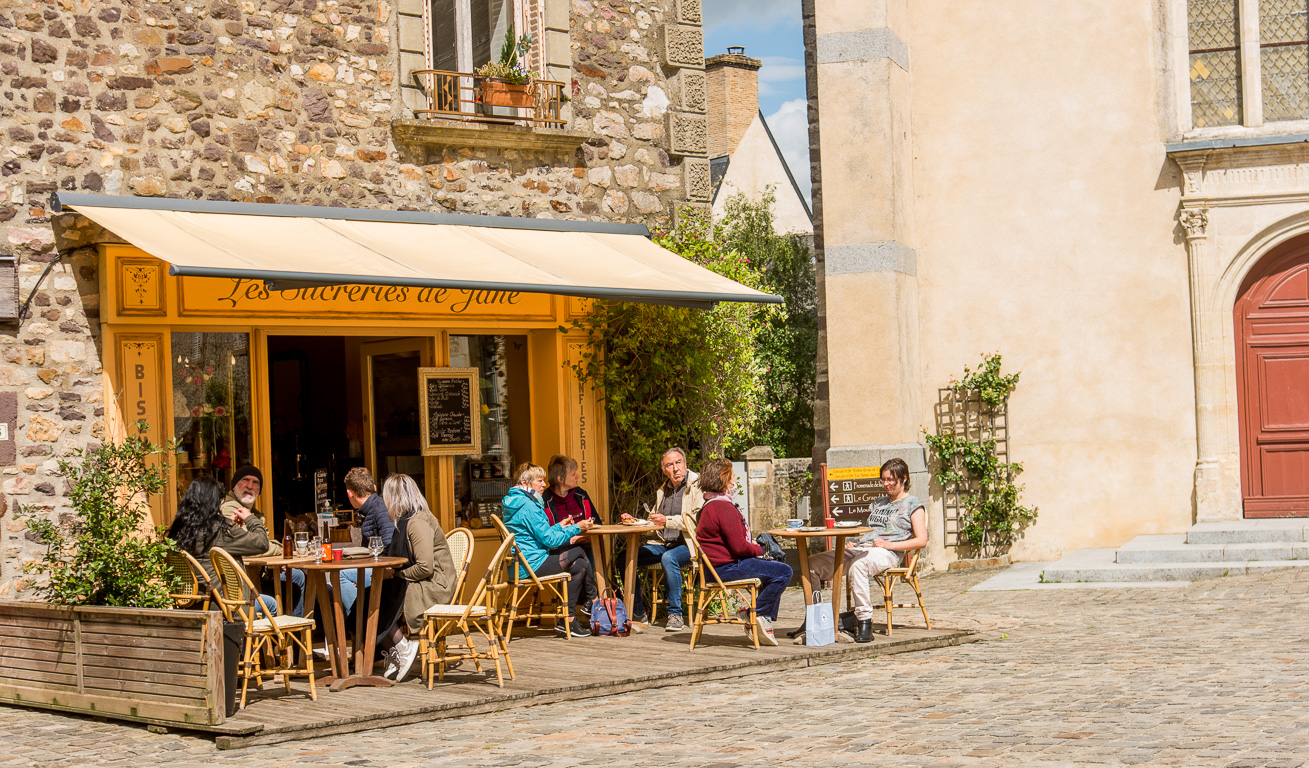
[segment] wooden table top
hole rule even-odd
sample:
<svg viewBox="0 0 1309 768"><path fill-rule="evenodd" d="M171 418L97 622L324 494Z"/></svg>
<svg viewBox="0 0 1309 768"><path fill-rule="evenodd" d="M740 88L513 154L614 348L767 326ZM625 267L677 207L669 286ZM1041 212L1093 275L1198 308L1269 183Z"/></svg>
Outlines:
<svg viewBox="0 0 1309 768"><path fill-rule="evenodd" d="M808 531L784 528L769 530L770 535L796 538L819 537L860 535L874 531L871 527L860 526L856 527L843 527Z"/></svg>
<svg viewBox="0 0 1309 768"><path fill-rule="evenodd" d="M607 535L650 532L661 530L663 527L653 523L645 523L641 525L629 525L623 524L596 526L584 533L587 535Z"/></svg>
<svg viewBox="0 0 1309 768"><path fill-rule="evenodd" d="M305 563L313 563L315 558L311 556L305 557L299 557L293 556L289 558L282 555L274 555L272 556L248 556L241 558L245 565L250 566L260 566L265 567L274 566L289 566L300 567Z"/></svg>
<svg viewBox="0 0 1309 768"><path fill-rule="evenodd" d="M355 558L345 558L339 561L325 561L317 564L312 557L307 564L296 566L308 571L352 570L362 568L394 568L406 565L408 561L404 558L396 557L379 557L376 561L370 556Z"/></svg>

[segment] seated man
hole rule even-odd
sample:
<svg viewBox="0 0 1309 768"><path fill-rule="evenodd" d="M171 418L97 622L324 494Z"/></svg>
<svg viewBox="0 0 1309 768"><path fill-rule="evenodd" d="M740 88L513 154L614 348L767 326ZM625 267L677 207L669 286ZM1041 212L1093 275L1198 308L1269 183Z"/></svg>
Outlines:
<svg viewBox="0 0 1309 768"><path fill-rule="evenodd" d="M261 490L262 476L260 470L252 465L244 465L233 472L231 489L220 506L220 513L229 523L242 528L252 529L257 522L258 528L265 530L265 539L267 537L265 516L254 507ZM263 556L282 555L281 545L276 540L270 540Z"/></svg>
<svg viewBox="0 0 1309 768"><path fill-rule="evenodd" d="M656 493L654 509L650 516L652 522L665 527L657 533L659 541L645 544L639 552L637 563L642 568L659 562L662 566L667 593L667 617L665 631L684 630L682 569L690 564L692 555L682 533L688 528L685 521L687 516L696 514L704 504L704 495L697 483L698 476L688 469L684 451L676 446L665 451L661 458L661 469L666 479ZM634 620L644 622L648 616L642 593L638 589ZM632 515L622 514L622 520L632 519Z"/></svg>
<svg viewBox="0 0 1309 768"><path fill-rule="evenodd" d="M347 499L353 508L358 511L361 519L361 543L366 547L371 537L377 536L382 539L384 547L388 547L395 532L395 526L389 515L382 496L376 492L375 481L367 468L360 466L349 470L344 477ZM356 602L358 594L358 569L348 569L340 572L342 610L349 613ZM300 597L294 611L296 616L303 616L304 584L304 572L299 569L291 569L291 580L300 590ZM364 587L365 593L372 582L372 569L365 569ZM354 624L347 621L347 632Z"/></svg>
<svg viewBox="0 0 1309 768"><path fill-rule="evenodd" d="M873 606L870 591L870 579L876 574L902 564L903 552L924 547L927 542L925 511L921 501L908 493L910 482L907 462L893 457L882 466L881 477L887 495L871 502L867 526L873 529L857 542L847 542L844 556L845 570L853 591L857 623L856 642L865 643L872 641L872 619L879 607ZM833 578L835 551L828 551L809 556L810 580L816 585L818 580Z"/></svg>

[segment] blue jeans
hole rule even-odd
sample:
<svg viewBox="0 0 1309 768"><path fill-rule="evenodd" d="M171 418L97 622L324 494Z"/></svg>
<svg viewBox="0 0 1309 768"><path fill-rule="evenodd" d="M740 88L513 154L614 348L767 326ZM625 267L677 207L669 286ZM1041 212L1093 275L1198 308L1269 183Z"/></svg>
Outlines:
<svg viewBox="0 0 1309 768"><path fill-rule="evenodd" d="M275 597L270 595L261 595L263 602L256 601L254 605L254 615L258 618L264 617L263 605L267 605L270 613L275 616L278 611L278 605Z"/></svg>
<svg viewBox="0 0 1309 768"><path fill-rule="evenodd" d="M756 613L772 621L776 620L782 594L792 578L793 572L791 566L785 563L757 558L747 558L736 562L714 567L723 582L747 579L760 579L761 588L756 601Z"/></svg>
<svg viewBox="0 0 1309 768"><path fill-rule="evenodd" d="M341 600L344 615L348 614L355 603L358 595L357 576L358 570L345 570L340 572ZM303 617L304 613L305 575L303 570L294 568L290 570L292 583L299 589L299 596L291 615ZM365 569L365 576L364 589L367 590L371 584L371 575L372 569ZM331 590L331 582L329 578L327 589ZM281 576L285 581L285 572Z"/></svg>
<svg viewBox="0 0 1309 768"><path fill-rule="evenodd" d="M668 616L683 614L683 589L682 568L687 566L692 561L688 547L684 544L670 545L662 543L647 543L638 551L637 560L638 567L644 567L658 562L662 565L667 591ZM635 610L638 615L645 613L644 597L638 589Z"/></svg>

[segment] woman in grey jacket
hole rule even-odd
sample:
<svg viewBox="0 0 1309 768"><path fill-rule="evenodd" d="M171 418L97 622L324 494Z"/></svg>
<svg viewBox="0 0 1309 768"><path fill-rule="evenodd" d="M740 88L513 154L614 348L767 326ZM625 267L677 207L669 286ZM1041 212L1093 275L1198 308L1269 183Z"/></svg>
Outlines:
<svg viewBox="0 0 1309 768"><path fill-rule="evenodd" d="M382 497L387 510L395 525L395 532L386 552L387 557L405 557L409 564L386 575L399 577L387 580L389 600L385 596L381 602L381 617L391 619L389 631L385 629L379 643L387 652L387 664L384 676L403 681L417 655L419 641L409 638L394 617L397 604L402 605L403 617L410 634L417 635L422 629L425 611L436 604L450 604L454 598L457 569L444 534L417 485L407 474L392 474L384 481ZM397 599L400 585L404 585L402 602Z"/></svg>

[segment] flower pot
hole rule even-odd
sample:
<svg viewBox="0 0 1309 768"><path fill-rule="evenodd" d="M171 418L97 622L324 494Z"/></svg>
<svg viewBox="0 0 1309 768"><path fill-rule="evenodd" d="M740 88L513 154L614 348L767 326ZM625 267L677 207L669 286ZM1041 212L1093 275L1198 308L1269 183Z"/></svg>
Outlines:
<svg viewBox="0 0 1309 768"><path fill-rule="evenodd" d="M518 84L512 84L496 78L489 78L481 81L481 88L482 104L484 108L495 107L523 108L532 109L536 107L536 96L534 84L530 83Z"/></svg>

